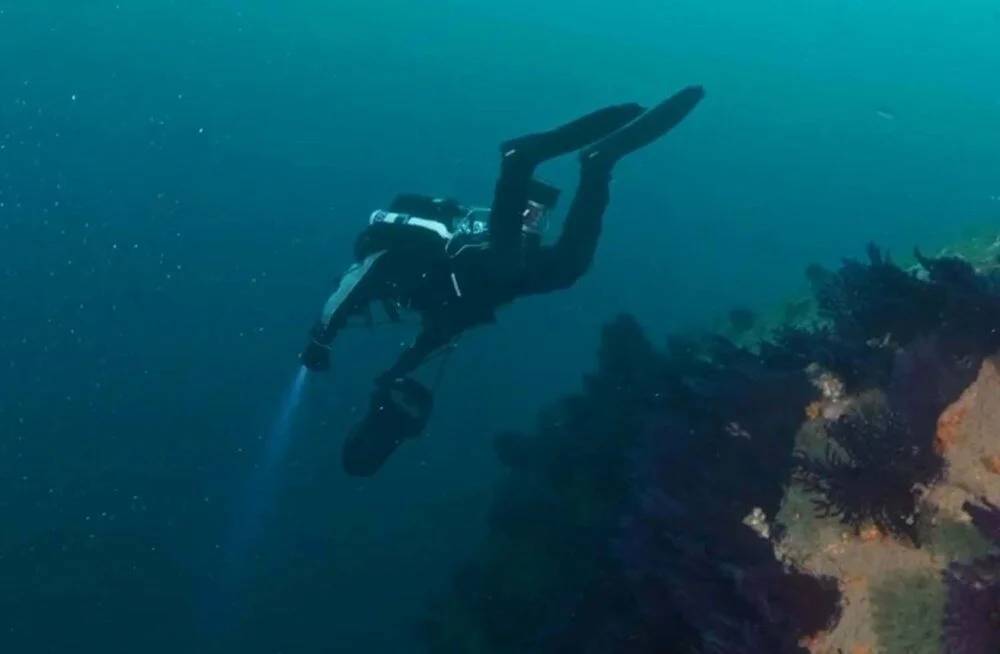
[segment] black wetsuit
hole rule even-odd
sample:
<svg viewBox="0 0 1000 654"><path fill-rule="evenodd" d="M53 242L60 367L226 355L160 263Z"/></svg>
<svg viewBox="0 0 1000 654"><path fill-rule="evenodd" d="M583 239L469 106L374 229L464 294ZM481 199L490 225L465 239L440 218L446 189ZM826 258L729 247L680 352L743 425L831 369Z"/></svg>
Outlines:
<svg viewBox="0 0 1000 654"><path fill-rule="evenodd" d="M540 235L523 231L523 217L538 160L515 149L504 151L490 215L488 232L479 235L465 234L448 235L452 226L447 218L408 216L406 224L375 222L362 233L355 246L355 274L362 273L356 281L350 271L340 283L357 283L314 330L313 337L325 347L350 318L378 300L419 312L423 327L412 346L403 352L384 377L388 379L405 376L419 366L429 354L444 346L468 328L495 321L495 310L519 297L568 288L586 272L593 260L609 198L610 168L598 162L582 161L579 185L556 243L542 245ZM370 257L378 257L359 272Z"/></svg>
<svg viewBox="0 0 1000 654"><path fill-rule="evenodd" d="M585 170L558 240L550 245L541 244L539 234L522 232L522 214L527 203L527 192L534 166L526 165L512 156L504 159L494 198L488 233L480 236L462 234L440 244L438 253L421 249L388 251L384 257L386 266L411 275L416 271L425 276L412 280L413 287L395 280L400 299L421 314L422 329L412 347L405 351L386 375L398 378L410 373L433 351L447 344L466 329L495 321L495 310L519 297L568 288L586 272L593 260L609 195L610 172Z"/></svg>
<svg viewBox="0 0 1000 654"><path fill-rule="evenodd" d="M599 110L554 130L523 137L501 144L501 168L486 229L481 233L455 233L451 220L461 213L455 201L432 202L426 211L405 214L401 206L392 206L383 219L374 221L360 236L355 247L355 264L345 273L313 331L302 360L309 369L322 370L329 366L328 349L337 333L351 317L367 310L373 302L381 301L393 316L400 306L420 313L423 326L415 341L379 379L368 415L345 445L344 465L351 474L372 475L404 439L418 434L432 404L432 398L413 381L404 379L432 354L469 328L494 321L496 309L519 297L568 288L587 271L593 260L608 202L612 168L621 157L656 140L684 118L704 96L700 87L689 87L646 113L636 104L618 105ZM539 234L524 230L524 219L531 197L534 170L542 162L582 148L580 181L557 242L543 246ZM418 407L419 419L403 409L391 393L398 389Z"/></svg>

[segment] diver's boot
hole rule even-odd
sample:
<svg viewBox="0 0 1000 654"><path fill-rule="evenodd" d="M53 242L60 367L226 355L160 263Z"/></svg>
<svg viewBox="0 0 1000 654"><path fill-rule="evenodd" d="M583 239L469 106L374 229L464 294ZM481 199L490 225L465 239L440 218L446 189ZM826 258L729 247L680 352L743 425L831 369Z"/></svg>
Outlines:
<svg viewBox="0 0 1000 654"><path fill-rule="evenodd" d="M600 141L595 143L581 152L581 161L586 165L590 165L610 170L622 157L643 147L660 138L681 122L698 104L704 98L705 92L701 86L690 86L654 107Z"/></svg>
<svg viewBox="0 0 1000 654"><path fill-rule="evenodd" d="M610 106L593 112L555 129L549 131L531 134L507 141L501 144L501 151L505 159L514 157L528 165L536 165L547 160L576 151L609 135L632 121L643 113L644 109L637 103Z"/></svg>

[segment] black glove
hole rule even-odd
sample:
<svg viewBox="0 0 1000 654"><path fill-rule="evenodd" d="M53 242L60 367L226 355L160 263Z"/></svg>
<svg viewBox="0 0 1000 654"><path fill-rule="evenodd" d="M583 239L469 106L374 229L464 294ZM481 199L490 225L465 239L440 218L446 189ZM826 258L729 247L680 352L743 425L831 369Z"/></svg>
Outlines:
<svg viewBox="0 0 1000 654"><path fill-rule="evenodd" d="M318 339L322 331L321 325L317 325L310 331L310 340L306 347L300 356L301 361L306 368L314 372L321 372L329 370L331 366L329 346L321 343Z"/></svg>

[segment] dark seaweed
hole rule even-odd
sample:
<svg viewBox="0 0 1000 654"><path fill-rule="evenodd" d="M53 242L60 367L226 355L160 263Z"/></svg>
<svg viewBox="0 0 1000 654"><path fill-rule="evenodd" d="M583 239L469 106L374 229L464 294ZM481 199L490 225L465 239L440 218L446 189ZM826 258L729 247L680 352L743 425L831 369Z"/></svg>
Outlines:
<svg viewBox="0 0 1000 654"><path fill-rule="evenodd" d="M931 482L938 475L942 464L929 443L917 444L900 416L881 405L850 412L829 427L828 436L831 442L823 459L816 460L804 455L799 456L797 476L807 489L816 494L814 502L821 516L836 516L857 531L871 523L884 531L918 541L916 522L918 492L914 484Z"/></svg>
<svg viewBox="0 0 1000 654"><path fill-rule="evenodd" d="M969 564L953 564L944 574L948 595L944 629L947 654L995 654L1000 651L1000 556L991 556Z"/></svg>
<svg viewBox="0 0 1000 654"><path fill-rule="evenodd" d="M997 506L985 500L980 504L966 503L963 508L972 517L974 525L981 531L983 535L992 540L995 544L1000 545L1000 507Z"/></svg>
<svg viewBox="0 0 1000 654"><path fill-rule="evenodd" d="M944 577L948 592L945 625L945 637L948 654L993 654L1000 651L1000 554L982 558L970 564L953 564L946 570ZM965 503L964 508L972 517L974 524L984 535L995 543L1000 545L1000 508L984 500L982 504Z"/></svg>
<svg viewBox="0 0 1000 654"><path fill-rule="evenodd" d="M496 439L497 454L509 470L495 497L484 551L459 574L453 589L437 603L422 628L428 652L520 652L745 654L805 652L800 643L836 619L840 597L834 582L787 569L775 557L771 541L743 523L752 510L773 518L790 479L797 476L815 494L818 510L857 528L868 523L917 543L917 501L920 485L934 482L943 464L934 447L938 416L972 381L983 358L1000 347L1000 285L959 260L918 258L924 272L904 271L873 246L865 262L846 261L836 273L814 266L808 271L821 321L812 328L781 327L754 351L714 334L673 337L662 352L651 346L634 320L623 316L605 328L596 372L585 379L583 391L544 411L535 434L504 433ZM839 418L825 423L830 447L819 459L793 452L807 407L821 397L808 370L816 367L837 377L851 394L865 397ZM949 586L954 596L949 616L953 634L991 623L979 612L982 586L968 583L973 572L953 566ZM996 519L990 512L973 515L989 529ZM981 581L988 572L977 566L974 578Z"/></svg>

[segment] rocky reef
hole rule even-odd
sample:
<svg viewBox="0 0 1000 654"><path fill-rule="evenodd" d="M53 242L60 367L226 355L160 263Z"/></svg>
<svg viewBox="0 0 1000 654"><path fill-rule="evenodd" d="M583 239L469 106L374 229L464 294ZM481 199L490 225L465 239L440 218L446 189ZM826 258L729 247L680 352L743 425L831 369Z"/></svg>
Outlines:
<svg viewBox="0 0 1000 654"><path fill-rule="evenodd" d="M846 261L835 271L813 266L807 273L813 296L764 332L749 310L737 310L733 332L673 338L661 349L654 346L633 319L622 315L605 328L596 368L579 392L543 410L533 434L505 433L496 438L496 453L508 470L494 493L487 540L428 611L420 632L430 654L607 653L775 654L904 652L997 654L1000 627L1000 405L1000 275L993 241L979 257L916 255L913 267L902 267L873 245L864 261Z"/></svg>

